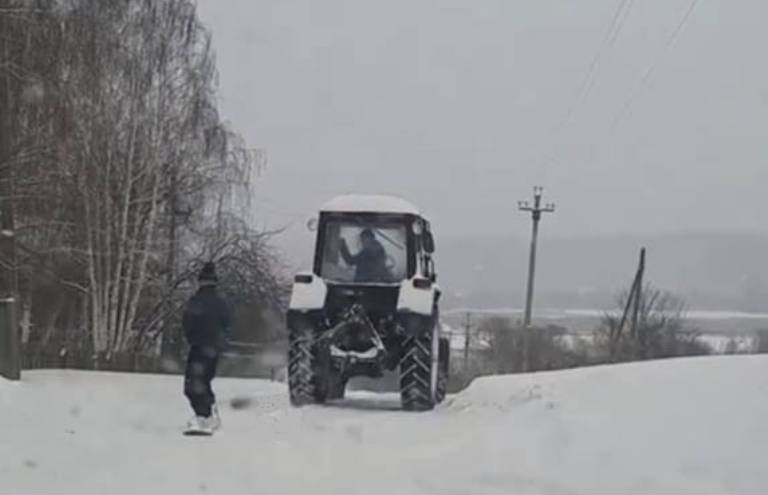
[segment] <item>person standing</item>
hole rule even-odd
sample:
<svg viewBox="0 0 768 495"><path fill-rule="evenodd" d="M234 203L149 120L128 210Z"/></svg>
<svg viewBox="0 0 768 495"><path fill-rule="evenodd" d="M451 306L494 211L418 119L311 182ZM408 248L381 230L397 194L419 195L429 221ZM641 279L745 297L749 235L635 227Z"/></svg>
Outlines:
<svg viewBox="0 0 768 495"><path fill-rule="evenodd" d="M340 251L340 253L346 264L355 267L355 282L361 283L372 282L390 282L391 276L386 266L387 260L387 254L385 249L377 239L373 231L368 228L364 228L360 235L361 250L356 254L352 255L346 242L342 237Z"/></svg>
<svg viewBox="0 0 768 495"><path fill-rule="evenodd" d="M194 412L194 417L187 422L187 433L211 434L222 425L211 383L215 375L220 354L224 350L229 336L231 317L226 303L217 290L218 279L214 262L208 262L202 268L198 277L198 291L188 300L183 314L182 325L185 337L190 347L186 365L184 384L184 392Z"/></svg>

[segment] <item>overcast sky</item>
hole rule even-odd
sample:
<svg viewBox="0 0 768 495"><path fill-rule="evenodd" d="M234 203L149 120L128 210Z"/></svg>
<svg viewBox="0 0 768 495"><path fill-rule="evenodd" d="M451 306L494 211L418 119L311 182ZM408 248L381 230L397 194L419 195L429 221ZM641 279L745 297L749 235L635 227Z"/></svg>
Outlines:
<svg viewBox="0 0 768 495"><path fill-rule="evenodd" d="M516 211L516 200L527 198L534 183L544 185L546 198L557 202L559 211L546 219L547 234L565 237L596 234L734 230L768 233L768 146L768 66L766 62L768 3L764 0L700 0L673 45L668 44L692 0L644 0L632 2L616 37L602 43L621 0L487 0L445 1L409 0L366 1L358 0L199 0L200 16L213 32L220 74L220 100L223 113L251 146L265 149L270 163L259 180L255 205L264 226L291 224L299 230L310 212L331 196L345 192L388 192L410 198L429 214L440 235L528 234L529 219ZM593 83L584 95L584 81L591 72ZM571 119L557 131L575 101ZM652 73L643 85L643 75L652 67Z"/></svg>

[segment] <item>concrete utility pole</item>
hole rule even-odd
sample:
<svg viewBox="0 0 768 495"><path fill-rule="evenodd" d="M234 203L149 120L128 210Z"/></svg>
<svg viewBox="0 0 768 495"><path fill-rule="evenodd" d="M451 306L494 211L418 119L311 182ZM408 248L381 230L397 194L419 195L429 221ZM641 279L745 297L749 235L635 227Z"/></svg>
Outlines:
<svg viewBox="0 0 768 495"><path fill-rule="evenodd" d="M19 333L16 314L17 296L17 275L13 202L14 188L10 149L11 145L12 113L12 83L10 71L0 69L0 375L12 380L18 380L20 376ZM5 36L0 36L0 66L10 63L8 42ZM0 27L5 23L0 15Z"/></svg>
<svg viewBox="0 0 768 495"><path fill-rule="evenodd" d="M647 345L645 329L639 328L640 309L642 304L643 279L646 265L646 247L641 248L639 265L629 293L627 298L621 320L616 328L611 330L609 338L609 352L612 361L615 361L623 335L624 328L629 317L630 308L632 310L632 320L630 330L630 337L640 344L639 349L639 357L644 359L646 357Z"/></svg>
<svg viewBox="0 0 768 495"><path fill-rule="evenodd" d="M541 205L541 199L544 188L535 185L533 207L526 201L522 201L518 202L518 206L521 211L531 212L533 222L531 244L530 248L529 269L527 287L523 337L524 338L523 353L522 372L529 372L531 367L530 360L530 340L534 286L536 258L538 230L538 226L542 213L555 211L554 204L546 204L543 208Z"/></svg>
<svg viewBox="0 0 768 495"><path fill-rule="evenodd" d="M470 342L471 320L471 313L467 311L465 318L465 331L464 354L464 369L466 372L469 368L469 356Z"/></svg>
<svg viewBox="0 0 768 495"><path fill-rule="evenodd" d="M533 207L526 201L522 201L518 202L518 206L521 211L531 212L533 222L531 244L530 248L529 269L527 287L525 314L524 324L526 328L531 326L535 271L536 257L538 230L538 226L542 213L555 212L555 205L551 203L541 206L541 200L543 192L543 187L539 186L534 186L534 194Z"/></svg>

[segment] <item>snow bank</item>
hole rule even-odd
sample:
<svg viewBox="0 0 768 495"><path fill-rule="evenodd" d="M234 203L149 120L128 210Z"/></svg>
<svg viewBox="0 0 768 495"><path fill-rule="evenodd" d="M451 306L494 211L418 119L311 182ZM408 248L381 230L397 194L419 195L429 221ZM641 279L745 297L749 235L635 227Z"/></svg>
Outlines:
<svg viewBox="0 0 768 495"><path fill-rule="evenodd" d="M171 377L48 371L26 373L21 384L0 383L0 492L4 495L66 495L159 493L164 495L206 493L234 495L255 493L372 494L675 494L765 494L768 487L768 468L763 451L768 443L768 357L738 356L684 359L480 379L432 413L401 413L397 396L356 392L344 401L323 407L288 408L283 386L259 380L218 380L216 384L225 428L213 438L185 438L179 433L187 412L179 377Z"/></svg>
<svg viewBox="0 0 768 495"><path fill-rule="evenodd" d="M768 465L760 452L768 442L768 356L695 358L589 368L562 372L487 378L476 382L452 401L448 410L477 418L484 416L491 417L474 438L478 445L487 444L503 432L515 446L503 448L505 463L541 489L530 493L708 493L768 493ZM473 462L492 464L497 451L485 457L482 449L473 456Z"/></svg>

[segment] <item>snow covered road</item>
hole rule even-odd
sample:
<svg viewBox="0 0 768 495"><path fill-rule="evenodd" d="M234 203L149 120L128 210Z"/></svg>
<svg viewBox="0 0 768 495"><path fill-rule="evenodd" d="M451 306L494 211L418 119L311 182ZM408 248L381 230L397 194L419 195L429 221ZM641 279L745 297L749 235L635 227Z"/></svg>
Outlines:
<svg viewBox="0 0 768 495"><path fill-rule="evenodd" d="M62 371L26 371L21 383L0 382L0 491L1 495L274 494L586 494L593 495L668 494L768 494L768 356L697 358L481 379L431 413L401 413L397 396L353 393L347 400L324 407L288 408L284 385L256 380L222 379L215 381L225 427L212 438L184 438L179 431L188 414L179 377Z"/></svg>

